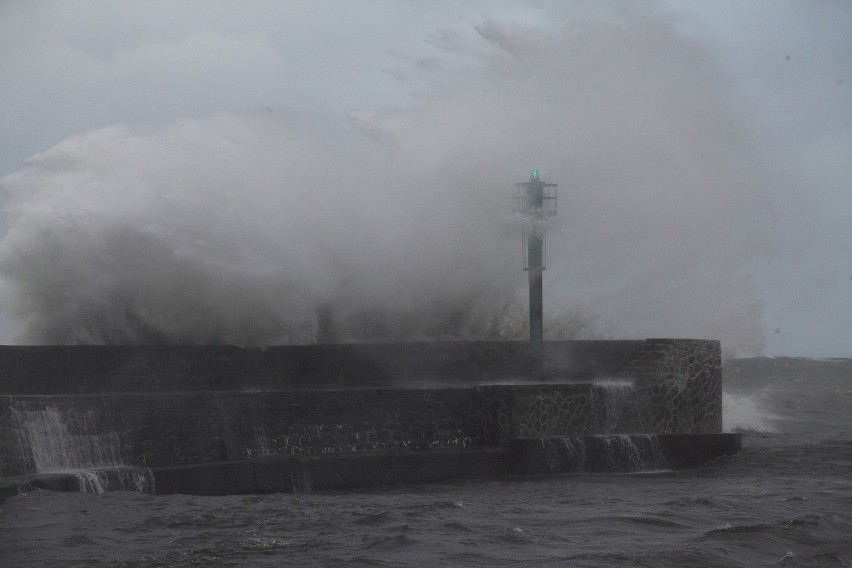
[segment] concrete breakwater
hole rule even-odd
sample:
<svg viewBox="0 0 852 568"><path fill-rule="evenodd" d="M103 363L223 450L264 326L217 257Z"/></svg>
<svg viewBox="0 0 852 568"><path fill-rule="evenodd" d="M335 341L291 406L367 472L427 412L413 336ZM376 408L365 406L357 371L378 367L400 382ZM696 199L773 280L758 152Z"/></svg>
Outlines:
<svg viewBox="0 0 852 568"><path fill-rule="evenodd" d="M544 382L528 383L529 356L525 342L491 342L301 346L248 350L226 347L0 347L0 478L10 492L33 487L74 486L72 475L79 488L117 488L207 494L311 490L454 478L688 467L739 449L739 436L722 434L721 363L718 341L657 339L634 341L548 341Z"/></svg>

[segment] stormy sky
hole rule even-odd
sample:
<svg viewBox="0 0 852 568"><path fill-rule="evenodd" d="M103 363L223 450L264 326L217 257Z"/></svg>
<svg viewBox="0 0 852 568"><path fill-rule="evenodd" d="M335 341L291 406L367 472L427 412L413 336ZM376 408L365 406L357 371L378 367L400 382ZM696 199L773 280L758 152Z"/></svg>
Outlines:
<svg viewBox="0 0 852 568"><path fill-rule="evenodd" d="M553 337L719 337L728 353L852 357L852 4L843 1L667 2L125 2L8 0L0 4L0 184L4 220L0 245L0 308L5 343L231 343L249 345L291 342L524 336L524 287L518 223L511 216L511 186L537 167L545 180L560 183L559 214L548 229L548 268L545 278L546 335Z"/></svg>

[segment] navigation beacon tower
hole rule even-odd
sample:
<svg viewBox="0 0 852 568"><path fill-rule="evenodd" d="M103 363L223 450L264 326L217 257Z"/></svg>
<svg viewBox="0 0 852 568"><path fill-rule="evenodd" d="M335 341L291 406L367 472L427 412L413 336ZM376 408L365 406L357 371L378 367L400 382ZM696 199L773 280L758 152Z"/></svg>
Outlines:
<svg viewBox="0 0 852 568"><path fill-rule="evenodd" d="M556 214L557 192L557 184L540 181L539 170L533 168L529 182L515 183L513 189L513 211L525 217L526 221L523 233L523 242L524 270L528 272L529 290L529 306L530 346L532 363L531 378L541 378L543 371L543 303L542 274L546 267L546 246L544 220Z"/></svg>

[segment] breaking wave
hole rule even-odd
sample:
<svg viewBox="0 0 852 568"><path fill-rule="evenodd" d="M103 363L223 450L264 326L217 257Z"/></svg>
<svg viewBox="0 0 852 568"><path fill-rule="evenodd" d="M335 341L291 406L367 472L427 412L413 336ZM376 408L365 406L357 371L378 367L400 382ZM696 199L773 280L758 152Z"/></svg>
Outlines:
<svg viewBox="0 0 852 568"><path fill-rule="evenodd" d="M752 432L773 433L777 432L771 422L779 417L767 411L761 406L759 394L742 395L724 392L723 397L723 431L728 432Z"/></svg>

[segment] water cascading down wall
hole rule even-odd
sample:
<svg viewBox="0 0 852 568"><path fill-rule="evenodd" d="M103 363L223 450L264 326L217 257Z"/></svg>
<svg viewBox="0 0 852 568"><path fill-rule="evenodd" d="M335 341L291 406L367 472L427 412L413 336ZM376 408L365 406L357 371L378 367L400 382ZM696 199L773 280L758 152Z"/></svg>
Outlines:
<svg viewBox="0 0 852 568"><path fill-rule="evenodd" d="M719 342L703 340L652 339L631 341L546 341L544 374L533 383L529 379L531 356L528 342L468 342L287 346L256 349L229 347L174 347L62 346L0 347L0 497L37 487L93 491L124 489L162 493L213 494L319 490L448 479L606 471L660 470L694 466L741 448L738 434L722 434L722 380Z"/></svg>

